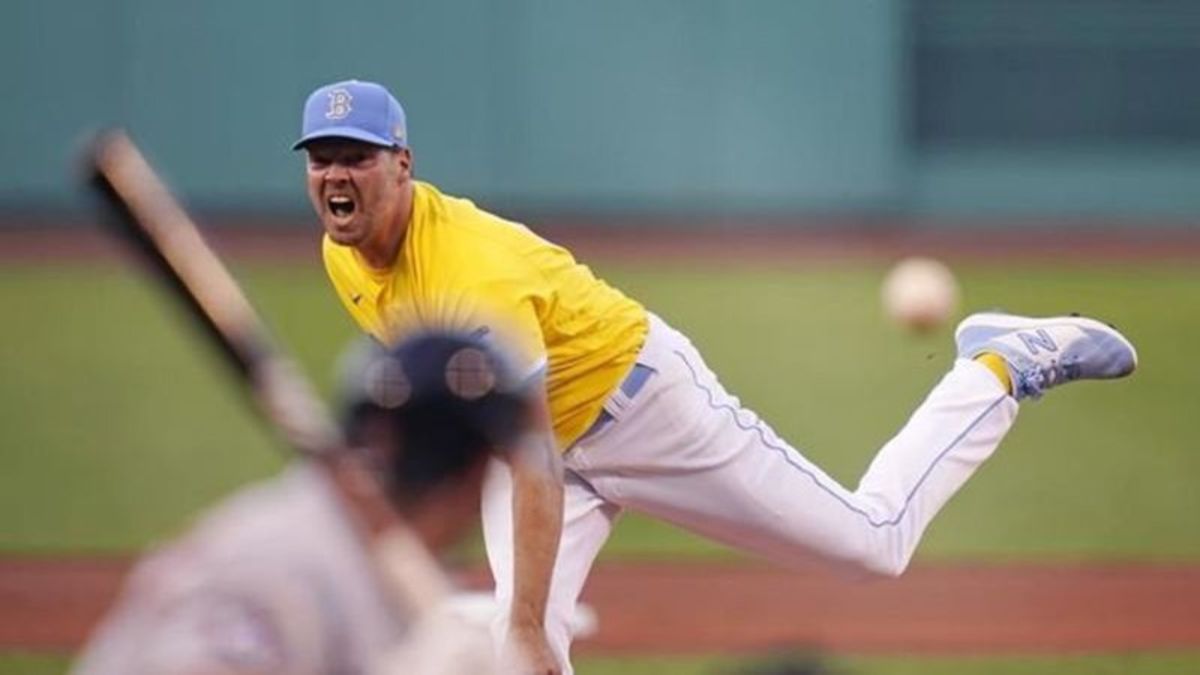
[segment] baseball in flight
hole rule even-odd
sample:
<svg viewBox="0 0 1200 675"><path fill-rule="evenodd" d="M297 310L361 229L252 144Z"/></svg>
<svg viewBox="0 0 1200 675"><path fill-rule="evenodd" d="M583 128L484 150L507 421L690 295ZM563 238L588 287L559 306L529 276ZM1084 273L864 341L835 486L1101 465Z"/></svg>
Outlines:
<svg viewBox="0 0 1200 675"><path fill-rule="evenodd" d="M933 331L942 326L954 316L958 308L960 295L958 284L951 270L943 263L935 259L923 257L910 257L899 261L888 273L882 286L882 302L885 313L894 322L906 330L921 333Z"/></svg>

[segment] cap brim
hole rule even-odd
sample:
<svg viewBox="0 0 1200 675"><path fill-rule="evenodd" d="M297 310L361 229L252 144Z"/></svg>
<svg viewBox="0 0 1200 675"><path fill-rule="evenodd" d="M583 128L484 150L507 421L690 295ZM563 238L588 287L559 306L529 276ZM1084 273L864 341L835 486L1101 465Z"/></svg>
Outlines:
<svg viewBox="0 0 1200 675"><path fill-rule="evenodd" d="M293 144L292 149L299 150L312 141L325 138L340 138L356 140L383 147L392 148L403 147L399 142L352 127L326 127L303 136Z"/></svg>

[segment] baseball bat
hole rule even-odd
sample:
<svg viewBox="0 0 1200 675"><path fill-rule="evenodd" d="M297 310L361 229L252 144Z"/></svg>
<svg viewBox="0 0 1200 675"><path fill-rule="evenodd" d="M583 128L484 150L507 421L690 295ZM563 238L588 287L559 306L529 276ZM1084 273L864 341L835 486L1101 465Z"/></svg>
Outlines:
<svg viewBox="0 0 1200 675"><path fill-rule="evenodd" d="M229 271L205 241L198 228L125 132L113 129L97 135L89 145L84 159L86 180L107 207L113 231L148 263L153 277L179 299L237 375L261 416L271 424L295 451L323 468L376 566L387 593L410 612L422 613L447 597L451 585L434 560L392 508L379 482L347 448L339 427L298 366L275 341Z"/></svg>

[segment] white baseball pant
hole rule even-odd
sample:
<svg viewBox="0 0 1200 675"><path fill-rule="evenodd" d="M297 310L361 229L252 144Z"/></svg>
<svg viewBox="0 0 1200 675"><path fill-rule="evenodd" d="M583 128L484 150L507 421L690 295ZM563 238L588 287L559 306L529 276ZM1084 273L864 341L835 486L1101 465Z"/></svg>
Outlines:
<svg viewBox="0 0 1200 675"><path fill-rule="evenodd" d="M884 575L899 575L906 567L930 520L994 450L1014 422L1018 406L991 371L974 361L958 359L896 436L882 446L854 492L844 488L781 439L760 418L725 390L688 339L652 314L649 334L635 366L644 382L630 397L629 377L604 407L612 422L588 432L566 455L564 526L549 597L546 620L549 641L563 664L569 663L569 622L592 563L622 510L627 508L646 513L710 538L784 564L798 565L816 559ZM512 594L511 482L506 469L493 467L484 491L483 522L486 547L501 613L496 630L502 635Z"/></svg>

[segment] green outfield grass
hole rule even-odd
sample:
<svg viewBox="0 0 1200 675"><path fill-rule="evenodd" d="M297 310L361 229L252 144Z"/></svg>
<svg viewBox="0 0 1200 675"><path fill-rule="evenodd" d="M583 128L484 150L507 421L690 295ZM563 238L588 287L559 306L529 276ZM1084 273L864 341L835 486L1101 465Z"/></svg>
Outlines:
<svg viewBox="0 0 1200 675"><path fill-rule="evenodd" d="M14 552L129 551L178 529L204 503L279 466L281 454L230 388L228 374L165 297L116 264L49 267L7 263L0 271L0 301L6 321L0 336L0 413L5 469L0 475L0 550ZM1003 307L1037 313L1077 310L1101 315L1121 325L1141 349L1142 369L1126 383L1074 385L1026 407L1004 447L936 520L919 554L924 557L1200 558L1193 515L1200 512L1195 410L1200 371L1189 358L1200 330L1200 273L1184 266L959 267L967 308ZM954 356L949 330L923 339L902 335L881 318L876 295L883 269L873 264L798 264L790 269L777 265L766 270L600 265L600 272L691 335L727 385L814 460L847 485L855 482L879 444L891 435ZM334 356L355 331L314 266L262 265L238 267L254 301L327 392L331 387ZM718 547L638 517L627 517L618 528L604 555L730 555Z"/></svg>
<svg viewBox="0 0 1200 675"><path fill-rule="evenodd" d="M281 464L279 449L246 410L217 361L161 295L115 264L46 267L6 263L0 270L0 301L5 322L0 335L0 423L5 470L0 473L0 551L11 554L132 551L178 530L202 505L252 479L268 475ZM1200 554L1193 518L1200 510L1200 455L1195 446L1200 370L1190 358L1200 330L1200 272L1182 266L1009 266L959 267L968 308L1003 307L1037 313L1077 310L1099 314L1119 324L1140 347L1142 370L1127 383L1074 385L1026 408L1004 448L935 521L919 554L924 559L1198 559ZM692 336L726 384L806 453L844 483L853 484L877 447L896 429L954 356L948 331L923 339L900 334L881 319L876 294L884 269L872 264L799 264L771 269L600 265L599 271ZM329 393L335 354L355 332L315 267L261 264L237 269L277 332ZM1194 671L1197 653L982 659L853 658L835 662L846 675L1077 673L1162 674ZM713 557L732 553L661 524L631 515L621 523L604 556ZM581 675L731 673L746 669L743 659L583 659ZM0 654L0 673L61 673L67 662L60 657Z"/></svg>

